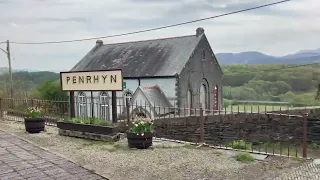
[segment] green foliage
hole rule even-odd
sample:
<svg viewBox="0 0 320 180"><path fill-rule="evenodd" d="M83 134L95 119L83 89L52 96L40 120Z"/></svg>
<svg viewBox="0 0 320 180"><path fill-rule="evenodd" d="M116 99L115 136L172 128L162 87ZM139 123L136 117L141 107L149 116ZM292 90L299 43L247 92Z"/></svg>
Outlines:
<svg viewBox="0 0 320 180"><path fill-rule="evenodd" d="M29 107L27 110L27 117L30 118L38 118L42 117L42 109L39 107Z"/></svg>
<svg viewBox="0 0 320 180"><path fill-rule="evenodd" d="M232 105L232 100L229 100L224 98L223 100L223 104L225 108L231 105Z"/></svg>
<svg viewBox="0 0 320 180"><path fill-rule="evenodd" d="M73 118L71 119L67 118L62 121L67 123L82 124L93 125L100 126L110 126L110 123L104 120L95 118L83 119Z"/></svg>
<svg viewBox="0 0 320 180"><path fill-rule="evenodd" d="M223 93L223 98L230 100L239 100L262 101L286 101L295 106L302 106L319 105L320 103L315 97L320 98L316 91L319 85L320 79L320 65L296 67L294 68L287 68L292 65L231 65L229 66L222 66L224 73L223 82L224 86Z"/></svg>
<svg viewBox="0 0 320 180"><path fill-rule="evenodd" d="M226 145L226 147L230 147L234 149L238 149L247 150L251 149L251 146L253 146L249 143L244 142L246 141L240 140L238 141L234 141Z"/></svg>
<svg viewBox="0 0 320 180"><path fill-rule="evenodd" d="M37 90L39 93L39 98L46 100L63 100L67 99L68 96L67 93L66 93L61 90L61 86L57 82L47 81Z"/></svg>
<svg viewBox="0 0 320 180"><path fill-rule="evenodd" d="M320 144L314 142L310 144L310 148L313 149L320 149Z"/></svg>
<svg viewBox="0 0 320 180"><path fill-rule="evenodd" d="M251 155L248 153L237 153L235 157L237 161L239 161L243 163L251 163L255 161L255 158Z"/></svg>
<svg viewBox="0 0 320 180"><path fill-rule="evenodd" d="M320 83L319 83L316 97L315 99L318 100L320 100Z"/></svg>
<svg viewBox="0 0 320 180"><path fill-rule="evenodd" d="M59 80L59 74L57 73L45 71L34 72L20 71L18 72L13 72L13 84L15 95L22 94L25 98L25 96L30 95L31 92L35 90L40 86L44 84L47 81L54 81ZM0 89L8 91L9 85L9 74L7 73L3 73L1 74L0 75Z"/></svg>
<svg viewBox="0 0 320 180"><path fill-rule="evenodd" d="M151 120L149 119L144 118L141 118L137 119L133 122L132 123L130 126L129 131L131 133L142 134L148 132L153 132L153 124Z"/></svg>

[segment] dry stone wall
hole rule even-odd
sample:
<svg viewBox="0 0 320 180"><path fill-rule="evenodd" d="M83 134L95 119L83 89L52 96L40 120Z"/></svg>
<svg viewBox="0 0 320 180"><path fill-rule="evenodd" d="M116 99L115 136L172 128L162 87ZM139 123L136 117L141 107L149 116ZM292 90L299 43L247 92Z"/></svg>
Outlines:
<svg viewBox="0 0 320 180"><path fill-rule="evenodd" d="M273 143L279 142L291 144L301 144L303 135L303 118L299 116L273 113L275 114L231 114L223 115L205 116L204 119L205 142L211 144L217 145L229 143L235 140L244 140L252 143L275 142ZM200 141L200 116L189 116L191 117L168 118L156 119L154 122L156 136L185 141L196 142ZM319 142L320 144L320 121L319 119L320 111L312 111L312 115L308 119L308 141ZM299 111L302 115L305 112Z"/></svg>

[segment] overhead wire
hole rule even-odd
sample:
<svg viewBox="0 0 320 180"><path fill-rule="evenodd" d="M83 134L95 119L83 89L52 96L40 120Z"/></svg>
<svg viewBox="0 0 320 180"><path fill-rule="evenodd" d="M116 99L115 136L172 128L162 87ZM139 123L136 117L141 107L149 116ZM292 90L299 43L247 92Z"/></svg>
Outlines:
<svg viewBox="0 0 320 180"><path fill-rule="evenodd" d="M25 42L13 41L10 43L15 44L30 44L28 45L35 44L50 44L67 43L84 41L102 39L116 37L129 35L142 33L147 32L164 29L179 26L193 23L207 20L221 17L235 14L239 13L253 10L270 6L287 2L291 1L293 0L283 0L277 2L266 4L254 7L244 9L227 13L213 16L208 17L194 20L184 22L180 23L163 26L155 28L148 29L119 34L111 35L97 37L78 39L70 40L54 41L34 42Z"/></svg>

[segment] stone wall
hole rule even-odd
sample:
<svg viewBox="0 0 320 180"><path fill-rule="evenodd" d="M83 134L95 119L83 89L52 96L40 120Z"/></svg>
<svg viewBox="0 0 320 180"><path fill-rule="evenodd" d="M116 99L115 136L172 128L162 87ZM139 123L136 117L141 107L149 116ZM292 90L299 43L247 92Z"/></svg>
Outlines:
<svg viewBox="0 0 320 180"><path fill-rule="evenodd" d="M266 142L279 142L293 144L301 144L303 135L303 118L296 116L273 114L229 114L225 115L205 116L204 126L205 132L205 142L211 144L218 145L228 143L237 140L244 140L251 143ZM158 119L154 121L156 136L185 141L199 142L200 138L200 116L194 116L192 117L168 118ZM320 142L320 119L308 119L308 140Z"/></svg>

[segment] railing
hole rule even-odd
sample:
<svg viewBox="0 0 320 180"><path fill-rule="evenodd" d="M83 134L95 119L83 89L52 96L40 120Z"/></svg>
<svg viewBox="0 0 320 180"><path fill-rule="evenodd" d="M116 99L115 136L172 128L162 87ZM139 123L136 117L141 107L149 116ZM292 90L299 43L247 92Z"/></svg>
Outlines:
<svg viewBox="0 0 320 180"><path fill-rule="evenodd" d="M150 117L154 120L155 136L161 139L189 142L201 144L207 144L216 148L229 149L235 149L242 151L253 152L263 154L275 154L298 157L299 156L307 157L308 143L320 143L320 136L310 123L320 123L320 119L307 120L308 116L305 113L316 113L320 116L320 108L288 108L284 110L280 107L275 108L255 106L251 107L243 107L239 106L217 110L204 109L200 108L190 108L164 107L160 104L152 104L145 102L134 102L127 106L118 102L117 109L118 119L126 121L130 120L136 116L146 116ZM46 120L48 125L55 125L58 119L69 118L70 112L69 113L70 104L68 100L60 100L52 101L32 99L20 99L0 98L0 107L1 117L8 120L23 121L27 113L27 108L31 106L41 106L43 109L43 115ZM99 118L110 122L112 113L110 103L103 103L96 99L91 99L85 102L75 102L76 116L77 119Z"/></svg>

